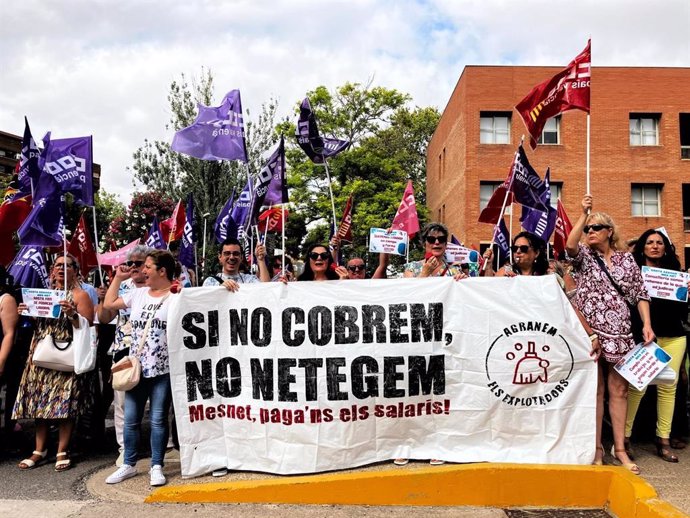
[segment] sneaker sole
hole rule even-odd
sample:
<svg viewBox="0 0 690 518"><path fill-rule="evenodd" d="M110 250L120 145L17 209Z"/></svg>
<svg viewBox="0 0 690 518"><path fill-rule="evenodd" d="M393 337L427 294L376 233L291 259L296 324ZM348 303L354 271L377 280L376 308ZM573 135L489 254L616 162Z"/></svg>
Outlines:
<svg viewBox="0 0 690 518"><path fill-rule="evenodd" d="M106 484L117 484L124 481L137 475L138 473L137 474L136 472L131 474L124 477L122 477L116 480L110 480L106 479Z"/></svg>

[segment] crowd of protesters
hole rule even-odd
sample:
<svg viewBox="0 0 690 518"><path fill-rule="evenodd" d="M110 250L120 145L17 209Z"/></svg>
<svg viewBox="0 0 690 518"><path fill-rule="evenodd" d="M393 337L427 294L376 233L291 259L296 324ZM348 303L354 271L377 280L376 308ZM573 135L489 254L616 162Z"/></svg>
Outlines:
<svg viewBox="0 0 690 518"><path fill-rule="evenodd" d="M105 481L111 485L136 475L142 420L147 400L150 406L150 484L155 487L166 483L163 470L166 450L173 446L169 424L171 395L166 326L169 296L180 288L180 269L172 254L140 245L130 250L126 261L112 270L110 283L95 290L80 278L76 257L57 255L50 274L54 289L68 289L59 319L43 319L20 316L25 307L10 275L0 266L0 380L6 386L3 421L4 446L10 445L17 431L28 418L35 421L35 450L18 463L19 470L33 469L48 460L50 429L58 429L54 469L61 472L71 467L70 449L78 448L85 437L103 445L106 414L114 403L115 436L119 453L117 468ZM657 388L657 449L661 460L679 462L672 449L686 447L687 425L687 360L688 306L684 303L650 299L642 281L640 267L646 265L681 271L673 244L661 230L648 229L632 242L632 254L623 246L615 222L604 212L593 212L593 198L589 194L581 201L582 212L568 239L564 256L549 262L547 243L533 234L524 231L513 237L511 260L498 264L491 246L484 251L482 277L555 275L566 293L591 341L591 355L598 365L596 452L592 464L603 465L605 454L602 426L607 401L613 438L611 457L635 474L639 474L631 444L633 425L643 392L632 390L612 366L638 343L655 341L671 355L677 382ZM285 255L268 256L266 246L259 244L253 252L257 268L248 267L241 242L230 238L221 243L218 255L219 270L200 281L201 286L222 286L234 293L245 284L268 282L364 280L367 276L367 264L362 257L341 258L340 239L307 247L301 272L296 261ZM36 367L31 360L36 344L48 334L56 340L70 340L73 330L86 322L99 324L98 369L82 375ZM420 233L425 259L406 263L402 278L452 277L459 282L468 277L468 269L445 259L449 230L441 223L429 223ZM113 391L109 379L111 365L129 354L139 358L142 380L128 392ZM389 256L381 253L370 278L388 278ZM406 464L408 459L396 459L395 464ZM432 459L431 464L443 464L443 459ZM228 470L217 470L214 475L224 475Z"/></svg>

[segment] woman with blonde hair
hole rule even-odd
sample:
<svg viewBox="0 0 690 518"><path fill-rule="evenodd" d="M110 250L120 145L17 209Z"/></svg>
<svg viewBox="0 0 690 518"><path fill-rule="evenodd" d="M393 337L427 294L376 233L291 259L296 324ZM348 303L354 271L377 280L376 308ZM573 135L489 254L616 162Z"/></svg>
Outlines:
<svg viewBox="0 0 690 518"><path fill-rule="evenodd" d="M577 284L576 304L594 333L589 336L592 341L598 338L602 353L598 369L596 450L594 465L603 464L604 451L601 442L602 421L604 412L604 370L608 374L609 408L614 442L611 453L616 460L634 474L640 474L640 469L627 455L624 442L627 405L628 383L613 367L623 356L635 346L632 332L630 307L640 315L642 322L642 338L645 343L651 343L655 338L650 322L649 297L644 287L640 271L632 255L619 249L619 239L615 224L609 215L600 212L592 213L593 197L587 193L582 200L582 214L573 227L566 244L566 253L571 257L574 276ZM579 242L584 234L584 243Z"/></svg>
<svg viewBox="0 0 690 518"><path fill-rule="evenodd" d="M31 359L39 341L50 334L55 341L72 341L73 330L80 327L80 315L91 324L94 314L93 304L88 294L79 287L78 276L79 266L75 257L69 254L56 258L51 274L51 280L56 290L67 290L65 299L60 301L61 311L58 318L36 318L36 328L29 352L29 360L24 370L13 412L13 419L35 419L36 424L35 441L35 449L30 457L21 461L17 467L24 470L33 468L46 459L48 451L47 444L50 419L58 422L58 447L56 457L55 471L66 471L72 466L68 451L75 420L78 416L85 414L93 404L93 395L89 381L93 381L92 373L77 375L73 372L64 372L36 366ZM18 307L19 315L28 308L23 302Z"/></svg>

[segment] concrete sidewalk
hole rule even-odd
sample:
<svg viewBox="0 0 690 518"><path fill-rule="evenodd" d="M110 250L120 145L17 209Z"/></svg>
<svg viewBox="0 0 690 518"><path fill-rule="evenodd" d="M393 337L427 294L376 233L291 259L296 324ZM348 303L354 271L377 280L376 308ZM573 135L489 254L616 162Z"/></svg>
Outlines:
<svg viewBox="0 0 690 518"><path fill-rule="evenodd" d="M665 500L690 516L690 448L674 451L681 461L677 464L667 463L656 456L656 450L653 444L636 445L637 462L642 471L642 478L654 487L661 499ZM148 475L148 458L139 462L140 474L117 485L105 485L105 479L116 467L106 468L94 474L87 480L86 487L92 495L102 501L141 504L151 491ZM226 513L233 509L251 514L255 512L271 516L294 514L302 516L347 516L352 515L353 509L343 506L307 506L230 504L223 508ZM168 478L168 485L216 483L276 478L272 475L244 472L230 472L227 476L220 478L207 476L183 480L180 475L179 457L177 452L171 452L166 458L165 474ZM480 508L435 508L423 508L423 513L432 516L460 516L497 517L506 516L501 510ZM406 515L418 508L404 507L366 507L366 516L384 516L397 515L398 511ZM393 469L392 463L382 463L352 470L354 472L376 471ZM411 470L429 467L427 462L411 462L408 466L394 469ZM198 504L194 511L197 516L206 516L197 512L201 510L215 508L219 504L211 505ZM606 460L607 464L612 463L612 458L608 454ZM162 504L151 505L152 509L159 508ZM182 505L189 510L190 505Z"/></svg>

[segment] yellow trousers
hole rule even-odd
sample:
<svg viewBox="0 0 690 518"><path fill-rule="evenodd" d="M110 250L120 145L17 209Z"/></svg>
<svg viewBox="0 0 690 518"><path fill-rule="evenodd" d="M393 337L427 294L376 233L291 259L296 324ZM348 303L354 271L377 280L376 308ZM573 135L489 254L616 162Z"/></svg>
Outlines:
<svg viewBox="0 0 690 518"><path fill-rule="evenodd" d="M680 337L657 337L657 344L672 357L669 365L676 374L676 381L671 385L661 384L657 386L657 415L656 434L659 438L668 439L670 435L675 403L676 388L680 369L686 346L686 336ZM630 385L628 394L627 417L625 431L625 437L631 437L633 423L642 398L646 390L639 391Z"/></svg>

